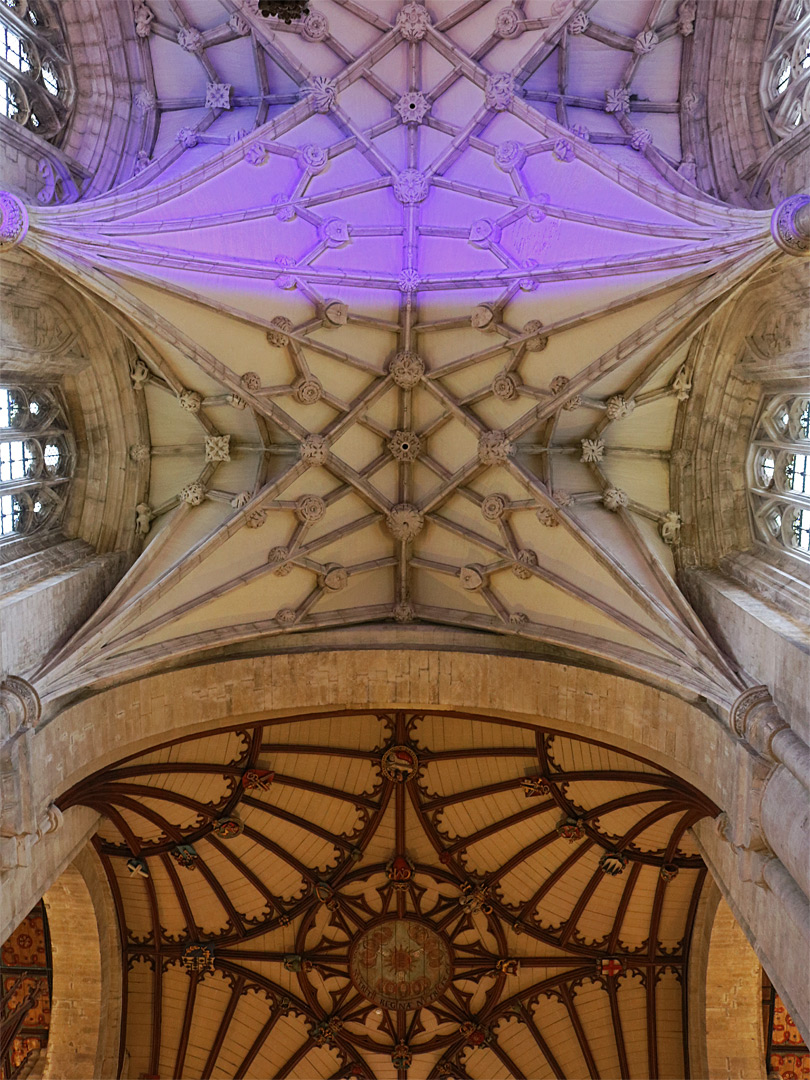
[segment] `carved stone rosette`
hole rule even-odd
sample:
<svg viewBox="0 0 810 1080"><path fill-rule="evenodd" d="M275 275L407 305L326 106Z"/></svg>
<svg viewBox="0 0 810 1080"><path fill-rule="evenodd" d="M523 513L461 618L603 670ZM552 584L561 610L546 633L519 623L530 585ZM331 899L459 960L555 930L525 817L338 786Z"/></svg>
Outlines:
<svg viewBox="0 0 810 1080"><path fill-rule="evenodd" d="M2 191L0 195L0 252L8 250L21 242L27 234L29 223L28 213L26 207L18 197L8 192Z"/></svg>

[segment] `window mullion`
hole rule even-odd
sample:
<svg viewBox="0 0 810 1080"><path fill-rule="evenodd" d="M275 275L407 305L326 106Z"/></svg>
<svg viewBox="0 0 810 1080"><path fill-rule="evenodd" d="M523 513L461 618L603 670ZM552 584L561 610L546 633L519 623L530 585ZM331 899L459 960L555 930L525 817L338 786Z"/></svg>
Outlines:
<svg viewBox="0 0 810 1080"><path fill-rule="evenodd" d="M5 495L13 494L21 492L29 492L43 487L52 486L61 486L69 483L69 477L32 477L0 482L0 492Z"/></svg>
<svg viewBox="0 0 810 1080"><path fill-rule="evenodd" d="M785 452L806 455L810 455L810 440L794 442L786 439L778 442L766 439L759 439L752 442L752 446L758 449L769 449L775 452Z"/></svg>
<svg viewBox="0 0 810 1080"><path fill-rule="evenodd" d="M48 54L64 63L68 62L60 58L51 41L35 26L16 15L12 9L3 4L0 10L0 22L4 22L17 35L24 40L29 40L34 43L43 55Z"/></svg>

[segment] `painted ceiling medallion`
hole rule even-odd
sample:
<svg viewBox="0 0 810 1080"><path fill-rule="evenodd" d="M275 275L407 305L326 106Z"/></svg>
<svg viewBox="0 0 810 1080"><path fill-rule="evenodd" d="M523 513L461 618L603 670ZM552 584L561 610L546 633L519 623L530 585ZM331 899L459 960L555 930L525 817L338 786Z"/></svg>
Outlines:
<svg viewBox="0 0 810 1080"><path fill-rule="evenodd" d="M406 782L414 776L418 766L418 760L416 754L407 746L397 745L388 748L382 756L381 761L381 768L385 778L398 783Z"/></svg>
<svg viewBox="0 0 810 1080"><path fill-rule="evenodd" d="M214 952L210 947L205 945L195 944L187 947L182 954L181 961L186 970L192 973L201 974L214 971Z"/></svg>
<svg viewBox="0 0 810 1080"><path fill-rule="evenodd" d="M403 891L407 889L412 881L414 869L413 866L405 856L400 854L395 856L393 860L386 866L386 876L394 889L398 891Z"/></svg>
<svg viewBox="0 0 810 1080"><path fill-rule="evenodd" d="M549 783L545 778L538 776L533 776L522 779L520 783L524 790L524 794L526 798L540 797L551 793L551 787Z"/></svg>
<svg viewBox="0 0 810 1080"><path fill-rule="evenodd" d="M177 864L185 868L193 870L196 869L198 855L193 845L189 844L178 844L170 853Z"/></svg>
<svg viewBox="0 0 810 1080"><path fill-rule="evenodd" d="M453 970L450 949L441 935L424 921L408 918L388 918L364 930L353 942L349 956L349 970L353 983L370 1001L387 1009L408 1010L429 1004L441 995L450 982Z"/></svg>
<svg viewBox="0 0 810 1080"><path fill-rule="evenodd" d="M242 833L244 829L244 825L240 819L234 815L218 818L213 824L212 831L219 839L227 840L234 839Z"/></svg>
<svg viewBox="0 0 810 1080"><path fill-rule="evenodd" d="M265 791L269 790L275 778L275 772L264 769L249 769L243 774L241 782L245 790L258 790Z"/></svg>

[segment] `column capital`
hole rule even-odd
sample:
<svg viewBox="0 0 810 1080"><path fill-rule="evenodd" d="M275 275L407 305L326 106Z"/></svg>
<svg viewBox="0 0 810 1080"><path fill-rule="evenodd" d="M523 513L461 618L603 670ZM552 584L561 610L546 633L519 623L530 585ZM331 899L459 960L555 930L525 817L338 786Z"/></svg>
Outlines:
<svg viewBox="0 0 810 1080"><path fill-rule="evenodd" d="M41 716L41 705L39 696L33 685L19 676L7 675L0 679L0 716L4 722L0 724L0 741L12 735L20 729L35 728Z"/></svg>
<svg viewBox="0 0 810 1080"><path fill-rule="evenodd" d="M29 223L28 212L23 202L15 195L6 191L0 191L0 252L6 251L19 244L27 234Z"/></svg>
<svg viewBox="0 0 810 1080"><path fill-rule="evenodd" d="M774 210L771 221L771 231L774 241L782 251L795 256L806 257L810 256L810 195L796 194L782 201Z"/></svg>
<svg viewBox="0 0 810 1080"><path fill-rule="evenodd" d="M744 690L732 704L729 715L729 725L734 733L744 740L748 738L754 712L764 706L767 710L776 710L769 689L766 685L757 685Z"/></svg>

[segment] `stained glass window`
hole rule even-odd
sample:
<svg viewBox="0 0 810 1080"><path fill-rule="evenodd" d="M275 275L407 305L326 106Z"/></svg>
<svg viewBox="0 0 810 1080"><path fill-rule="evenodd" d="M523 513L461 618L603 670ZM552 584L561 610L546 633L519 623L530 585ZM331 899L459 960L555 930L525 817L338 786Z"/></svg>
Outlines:
<svg viewBox="0 0 810 1080"><path fill-rule="evenodd" d="M56 524L60 518L65 507L74 457L73 444L58 391L53 387L0 386L0 542Z"/></svg>

